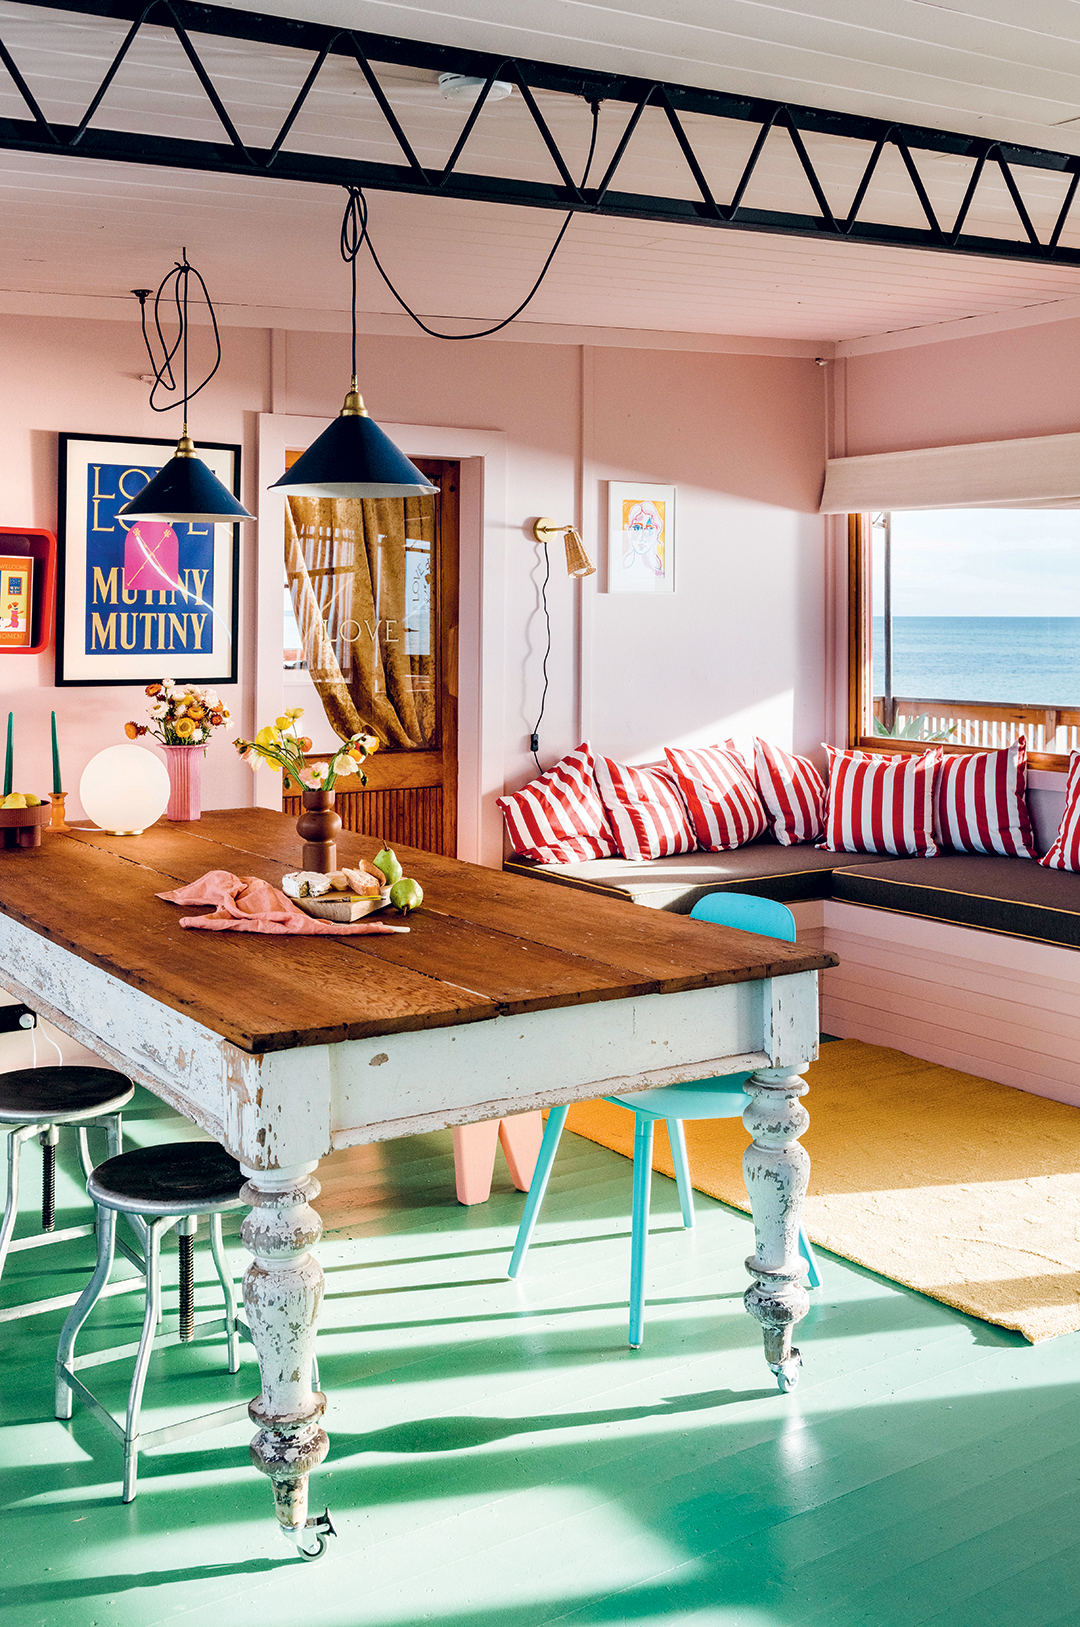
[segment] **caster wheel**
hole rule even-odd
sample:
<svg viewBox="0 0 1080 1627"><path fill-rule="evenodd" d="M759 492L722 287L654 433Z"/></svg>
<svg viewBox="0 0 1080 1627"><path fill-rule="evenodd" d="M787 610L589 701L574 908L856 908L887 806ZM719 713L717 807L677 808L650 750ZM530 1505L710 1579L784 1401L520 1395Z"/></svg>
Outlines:
<svg viewBox="0 0 1080 1627"><path fill-rule="evenodd" d="M314 1517L308 1520L304 1529L304 1536L310 1547L301 1542L297 1542L297 1551L301 1559L308 1562L313 1562L321 1558L326 1551L328 1537L337 1535L330 1517L328 1508L323 1515Z"/></svg>
<svg viewBox="0 0 1080 1627"><path fill-rule="evenodd" d="M770 1366L776 1376L779 1390L783 1393L789 1393L797 1388L799 1382L802 1363L801 1355L798 1350L792 1350L790 1358L782 1363Z"/></svg>

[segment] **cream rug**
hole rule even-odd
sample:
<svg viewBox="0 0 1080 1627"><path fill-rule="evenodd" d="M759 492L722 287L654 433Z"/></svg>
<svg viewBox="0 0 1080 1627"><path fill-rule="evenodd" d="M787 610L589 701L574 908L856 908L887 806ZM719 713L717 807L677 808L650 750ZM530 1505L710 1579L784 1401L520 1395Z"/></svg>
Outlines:
<svg viewBox="0 0 1080 1627"><path fill-rule="evenodd" d="M972 1315L1020 1332L1033 1342L1080 1329L1080 1110L858 1041L827 1042L808 1072L810 1127L803 1141L813 1163L804 1225L814 1243ZM745 1211L749 1208L741 1174L741 1155L749 1139L739 1119L685 1123L692 1180L697 1189ZM632 1158L633 1116L602 1101L572 1107L567 1128ZM653 1167L673 1174L665 1130L659 1126Z"/></svg>

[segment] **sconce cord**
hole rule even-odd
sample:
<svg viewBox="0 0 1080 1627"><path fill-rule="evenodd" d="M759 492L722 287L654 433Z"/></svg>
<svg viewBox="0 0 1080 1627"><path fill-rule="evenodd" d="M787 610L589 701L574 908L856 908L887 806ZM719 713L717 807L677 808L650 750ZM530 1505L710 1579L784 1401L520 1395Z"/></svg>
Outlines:
<svg viewBox="0 0 1080 1627"><path fill-rule="evenodd" d="M547 593L551 570L549 546L546 537L543 543L545 559L545 572L541 586L541 600L546 626L546 644L542 667L543 684L540 706L531 737L531 749L538 772L543 772L538 756L539 730L544 713L549 684L548 665L552 641L551 624Z"/></svg>
<svg viewBox="0 0 1080 1627"><path fill-rule="evenodd" d="M376 269L392 296L417 326L429 336L450 341L476 339L491 336L510 324L525 310L541 287L572 220L575 211L568 212L537 278L527 296L509 316L490 327L466 334L442 332L431 327L415 312L395 286L379 259L370 236L367 201L360 187L348 186L348 198L341 227L341 256L352 268L353 375L356 373L356 261L362 247L366 246ZM585 188L595 154L601 102L593 100L590 104L592 119L591 139L581 187Z"/></svg>
<svg viewBox="0 0 1080 1627"><path fill-rule="evenodd" d="M185 247L181 258L163 278L154 297L153 310L155 331L162 350L162 361L157 362L147 329L146 312L149 290L133 290L140 303L142 335L154 377L149 399L152 410L164 413L176 405L176 401L156 402L156 391L175 392L178 387L172 367L174 358L181 353L183 417L186 432L188 402L211 382L220 365L222 353L219 330L215 312L202 276L188 261ZM214 363L200 383L191 389L189 381L189 332L188 309L189 283L191 276L196 279L210 316L216 352ZM165 291L171 282L171 301L175 305L177 328L176 340L169 346L162 324L161 311L163 297L169 299Z"/></svg>

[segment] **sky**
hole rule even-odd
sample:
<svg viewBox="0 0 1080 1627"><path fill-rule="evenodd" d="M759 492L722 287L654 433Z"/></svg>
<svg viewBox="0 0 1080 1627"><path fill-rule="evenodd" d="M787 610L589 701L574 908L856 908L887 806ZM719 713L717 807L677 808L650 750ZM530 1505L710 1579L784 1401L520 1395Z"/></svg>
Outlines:
<svg viewBox="0 0 1080 1627"><path fill-rule="evenodd" d="M1080 616L1080 510L969 510L894 513L892 517L893 616ZM872 532L874 615L882 612L882 531L876 526Z"/></svg>

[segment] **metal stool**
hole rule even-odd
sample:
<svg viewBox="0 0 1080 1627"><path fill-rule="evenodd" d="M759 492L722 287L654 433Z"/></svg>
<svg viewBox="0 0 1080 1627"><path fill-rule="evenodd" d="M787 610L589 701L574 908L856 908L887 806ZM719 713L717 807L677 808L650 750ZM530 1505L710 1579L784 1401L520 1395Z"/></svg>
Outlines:
<svg viewBox="0 0 1080 1627"><path fill-rule="evenodd" d="M247 1401L139 1435L139 1415L152 1350L191 1341L197 1327L223 1328L227 1335L229 1373L239 1371L239 1335L243 1325L238 1318L233 1281L223 1249L221 1212L242 1207L239 1191L244 1178L237 1162L216 1143L188 1142L134 1150L103 1162L90 1175L87 1190L98 1206L98 1256L94 1274L68 1316L60 1336L56 1369L56 1417L70 1419L76 1394L125 1447L123 1502L131 1502L137 1494L138 1451L248 1417ZM141 1218L146 1227L145 1312L140 1342L76 1358L73 1350L79 1330L106 1287L113 1263L117 1212ZM225 1314L195 1317L193 1301L193 1241L200 1215L209 1215L211 1247L225 1302ZM136 1354L125 1424L121 1425L76 1375L76 1370L109 1363ZM179 1244L179 1325L177 1331L155 1334L161 1322L161 1239L175 1226ZM138 1279L114 1284L114 1292L142 1287Z"/></svg>
<svg viewBox="0 0 1080 1627"><path fill-rule="evenodd" d="M94 1222L55 1230L55 1152L61 1126L72 1126L77 1130L80 1158L88 1178L93 1168L87 1137L88 1126L99 1125L106 1130L109 1156L120 1154L122 1130L121 1109L131 1101L135 1086L122 1074L105 1068L61 1065L34 1067L0 1074L0 1129L8 1132L6 1203L0 1233L0 1277L10 1253L93 1234ZM43 1149L41 1234L11 1241L18 1213L21 1155L25 1143L37 1135ZM0 1309L0 1323L74 1304L79 1293L70 1293Z"/></svg>

